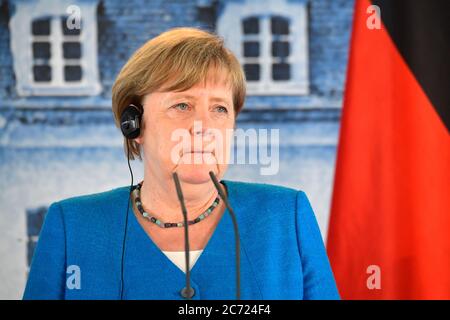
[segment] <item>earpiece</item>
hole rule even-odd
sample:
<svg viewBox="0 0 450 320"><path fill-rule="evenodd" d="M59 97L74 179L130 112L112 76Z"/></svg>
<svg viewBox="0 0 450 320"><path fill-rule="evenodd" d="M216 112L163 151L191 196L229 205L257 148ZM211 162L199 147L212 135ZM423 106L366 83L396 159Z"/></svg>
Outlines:
<svg viewBox="0 0 450 320"><path fill-rule="evenodd" d="M134 103L125 108L121 115L120 122L120 127L123 135L128 139L133 139L137 138L140 134L141 125L141 121L143 113L143 106L137 103Z"/></svg>

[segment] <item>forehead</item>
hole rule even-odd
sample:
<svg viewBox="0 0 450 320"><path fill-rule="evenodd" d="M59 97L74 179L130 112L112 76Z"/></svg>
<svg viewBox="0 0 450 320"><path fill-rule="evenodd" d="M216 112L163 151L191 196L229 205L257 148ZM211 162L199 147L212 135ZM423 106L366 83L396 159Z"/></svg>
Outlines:
<svg viewBox="0 0 450 320"><path fill-rule="evenodd" d="M232 97L232 89L228 74L225 70L224 72L211 72L202 80L195 84L191 87L185 90L181 90L163 91L167 97L175 98L178 97L185 97L187 96L191 98L201 97L220 98L224 100L229 100L231 103Z"/></svg>
<svg viewBox="0 0 450 320"><path fill-rule="evenodd" d="M218 84L212 84L202 85L198 84L188 89L183 91L172 91L166 92L168 97L175 98L180 97L199 98L203 98L207 97L212 98L221 98L225 100L231 100L232 96L231 90L228 85Z"/></svg>

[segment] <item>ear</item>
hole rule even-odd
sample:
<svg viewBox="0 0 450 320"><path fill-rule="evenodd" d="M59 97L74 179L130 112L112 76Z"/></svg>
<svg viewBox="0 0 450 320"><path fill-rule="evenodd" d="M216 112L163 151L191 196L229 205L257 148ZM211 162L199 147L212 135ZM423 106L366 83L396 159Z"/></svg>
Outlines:
<svg viewBox="0 0 450 320"><path fill-rule="evenodd" d="M138 137L134 139L135 142L141 145L143 144L144 140L143 133L145 128L144 127L144 118L143 107L141 104L142 112L140 123L140 133Z"/></svg>

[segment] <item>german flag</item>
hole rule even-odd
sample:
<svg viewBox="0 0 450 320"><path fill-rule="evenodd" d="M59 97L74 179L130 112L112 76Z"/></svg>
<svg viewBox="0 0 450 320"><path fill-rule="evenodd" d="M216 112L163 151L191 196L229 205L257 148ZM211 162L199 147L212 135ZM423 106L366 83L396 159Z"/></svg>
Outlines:
<svg viewBox="0 0 450 320"><path fill-rule="evenodd" d="M341 297L345 299L450 299L450 0L356 0L350 52L336 166L327 245L328 252Z"/></svg>

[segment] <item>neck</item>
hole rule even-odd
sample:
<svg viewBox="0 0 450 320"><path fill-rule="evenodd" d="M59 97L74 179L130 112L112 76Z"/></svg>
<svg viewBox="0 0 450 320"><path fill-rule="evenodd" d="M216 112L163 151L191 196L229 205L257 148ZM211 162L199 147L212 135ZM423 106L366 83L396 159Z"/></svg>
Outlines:
<svg viewBox="0 0 450 320"><path fill-rule="evenodd" d="M183 220L181 206L177 194L174 181L171 176L168 178L162 179L148 172L144 173L144 182L141 189L141 199L145 211L154 215L168 222L177 222ZM183 192L184 200L187 212L188 220L192 220L209 208L218 195L218 193L211 180L201 184L191 184L181 182L181 187Z"/></svg>

